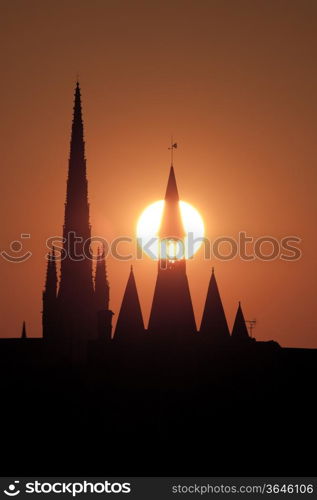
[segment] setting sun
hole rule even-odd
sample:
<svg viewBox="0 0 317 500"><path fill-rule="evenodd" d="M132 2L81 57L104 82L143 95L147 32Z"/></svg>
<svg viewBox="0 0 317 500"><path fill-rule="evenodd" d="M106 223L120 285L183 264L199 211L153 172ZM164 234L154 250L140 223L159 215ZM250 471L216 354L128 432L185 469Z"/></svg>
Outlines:
<svg viewBox="0 0 317 500"><path fill-rule="evenodd" d="M137 236L139 244L147 255L156 260L159 258L159 253L160 241L158 236L164 208L165 200L159 200L147 206L140 216L137 225ZM180 210L185 233L184 244L185 258L187 259L193 256L201 246L204 235L204 225L202 217L199 213L193 206L186 202L180 200ZM181 242L170 240L167 244L166 251L168 256L172 258L178 254L182 246ZM153 240L152 245L149 241Z"/></svg>

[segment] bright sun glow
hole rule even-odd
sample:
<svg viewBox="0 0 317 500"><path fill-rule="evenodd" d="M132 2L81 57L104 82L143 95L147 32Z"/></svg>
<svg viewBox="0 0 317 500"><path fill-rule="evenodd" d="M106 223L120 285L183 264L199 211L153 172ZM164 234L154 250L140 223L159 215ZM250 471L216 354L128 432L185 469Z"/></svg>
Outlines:
<svg viewBox="0 0 317 500"><path fill-rule="evenodd" d="M139 218L137 225L137 238L145 253L152 258L158 259L159 253L159 243L158 234L164 207L164 200L160 200L151 204L144 210ZM204 234L204 224L202 218L197 210L187 202L180 201L180 208L183 224L186 234L184 241L185 252L185 256L188 260L200 248ZM175 255L179 252L179 242L169 241L167 244L166 252L171 257ZM155 239L152 244L148 245L151 239Z"/></svg>

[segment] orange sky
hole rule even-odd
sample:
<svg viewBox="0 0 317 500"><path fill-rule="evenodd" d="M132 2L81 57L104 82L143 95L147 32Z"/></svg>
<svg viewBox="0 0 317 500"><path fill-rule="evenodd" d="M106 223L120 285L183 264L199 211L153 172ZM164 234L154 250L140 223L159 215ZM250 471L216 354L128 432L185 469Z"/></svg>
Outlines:
<svg viewBox="0 0 317 500"><path fill-rule="evenodd" d="M243 262L237 258L231 262L204 261L201 251L187 267L196 317L200 321L211 269L213 264L231 329L238 299L242 301L246 318L258 318L255 336L259 339L276 339L283 345L317 347L316 328L316 171L317 3L309 0L208 0L135 1L81 0L62 2L13 0L2 6L0 25L2 73L1 80L1 211L3 220L0 243L2 251L23 232L32 234L24 246L34 254L25 264L11 264L0 258L0 320L2 336L18 336L24 318L30 336L41 336L41 299L45 270L45 238L62 232L74 81L79 71L82 90L92 232L111 239L121 235L134 235L137 218L146 205L164 196L169 168L169 142L171 132L179 144L174 161L180 197L195 206L204 218L207 234L211 239L223 235L235 237L240 230L252 236L270 235L279 238L289 235L301 236L303 257L298 262ZM146 323L155 283L156 263L146 258L133 264ZM120 262L110 259L108 265L111 293L111 306L117 317L131 262Z"/></svg>

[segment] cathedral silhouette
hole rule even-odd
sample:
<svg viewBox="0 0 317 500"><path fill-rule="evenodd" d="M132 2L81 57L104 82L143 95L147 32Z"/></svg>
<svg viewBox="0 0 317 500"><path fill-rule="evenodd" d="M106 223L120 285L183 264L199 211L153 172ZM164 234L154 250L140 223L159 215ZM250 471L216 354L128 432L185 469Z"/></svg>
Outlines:
<svg viewBox="0 0 317 500"><path fill-rule="evenodd" d="M80 86L76 83L67 184L60 279L57 278L56 253L54 247L50 252L48 260L45 287L43 294L43 338L48 341L67 344L75 356L80 354L85 342L93 341L110 342L143 342L155 337L161 342L184 341L193 338L215 345L224 345L230 342L246 342L255 341L249 336L240 303L238 309L231 337L213 269L211 276L200 330L197 331L186 270L186 260L184 256L169 255L169 245L182 245L185 234L179 207L179 197L174 168L172 163L170 170L165 197L164 211L159 232L162 252L158 260L158 271L148 328L145 330L135 279L132 266L122 302L114 335L112 332L112 319L113 313L109 308L109 285L106 274L105 248L98 249L95 269L93 269L93 256L90 248L91 228L89 214L88 191Z"/></svg>
<svg viewBox="0 0 317 500"><path fill-rule="evenodd" d="M240 303L230 335L215 275L212 268L200 329L196 327L186 270L186 260L163 250L160 255L148 329L145 329L134 273L131 267L116 325L112 333L113 313L109 307L109 283L107 278L105 249L101 245L94 259L88 244L91 234L80 88L76 83L63 233L64 241L61 253L60 278L57 271L58 249L50 249L43 295L43 338L29 337L24 322L20 338L0 339L0 388L3 406L1 423L9 442L3 449L6 465L25 476L27 465L44 477L50 475L54 464L61 475L84 473L96 477L109 473L140 476L210 476L211 466L214 476L223 477L224 472L236 478L237 467L243 467L238 475L252 474L260 476L265 466L272 476L284 466L287 477L294 466L293 456L300 456L300 463L307 465L303 475L310 471L311 457L302 454L302 442L313 443L315 432L315 390L317 350L284 348L274 341L263 342L250 338ZM184 235L178 204L179 199L174 169L171 165L165 197L163 217L159 235L167 250L180 243ZM261 455L271 457L259 470ZM12 435L18 446L12 446ZM30 461L30 449L35 451Z"/></svg>

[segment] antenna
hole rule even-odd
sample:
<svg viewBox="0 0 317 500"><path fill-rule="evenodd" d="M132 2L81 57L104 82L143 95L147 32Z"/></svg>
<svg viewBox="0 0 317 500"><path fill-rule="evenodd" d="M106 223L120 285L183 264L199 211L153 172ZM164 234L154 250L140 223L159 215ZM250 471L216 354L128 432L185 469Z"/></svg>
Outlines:
<svg viewBox="0 0 317 500"><path fill-rule="evenodd" d="M253 329L254 329L257 322L256 319L252 319L254 320L245 320L245 322L246 322L249 329L250 338L253 338Z"/></svg>
<svg viewBox="0 0 317 500"><path fill-rule="evenodd" d="M177 149L178 145L176 142L174 144L173 139L173 134L171 137L171 143L169 148L168 148L171 152L171 166L173 166L173 150L176 149Z"/></svg>

